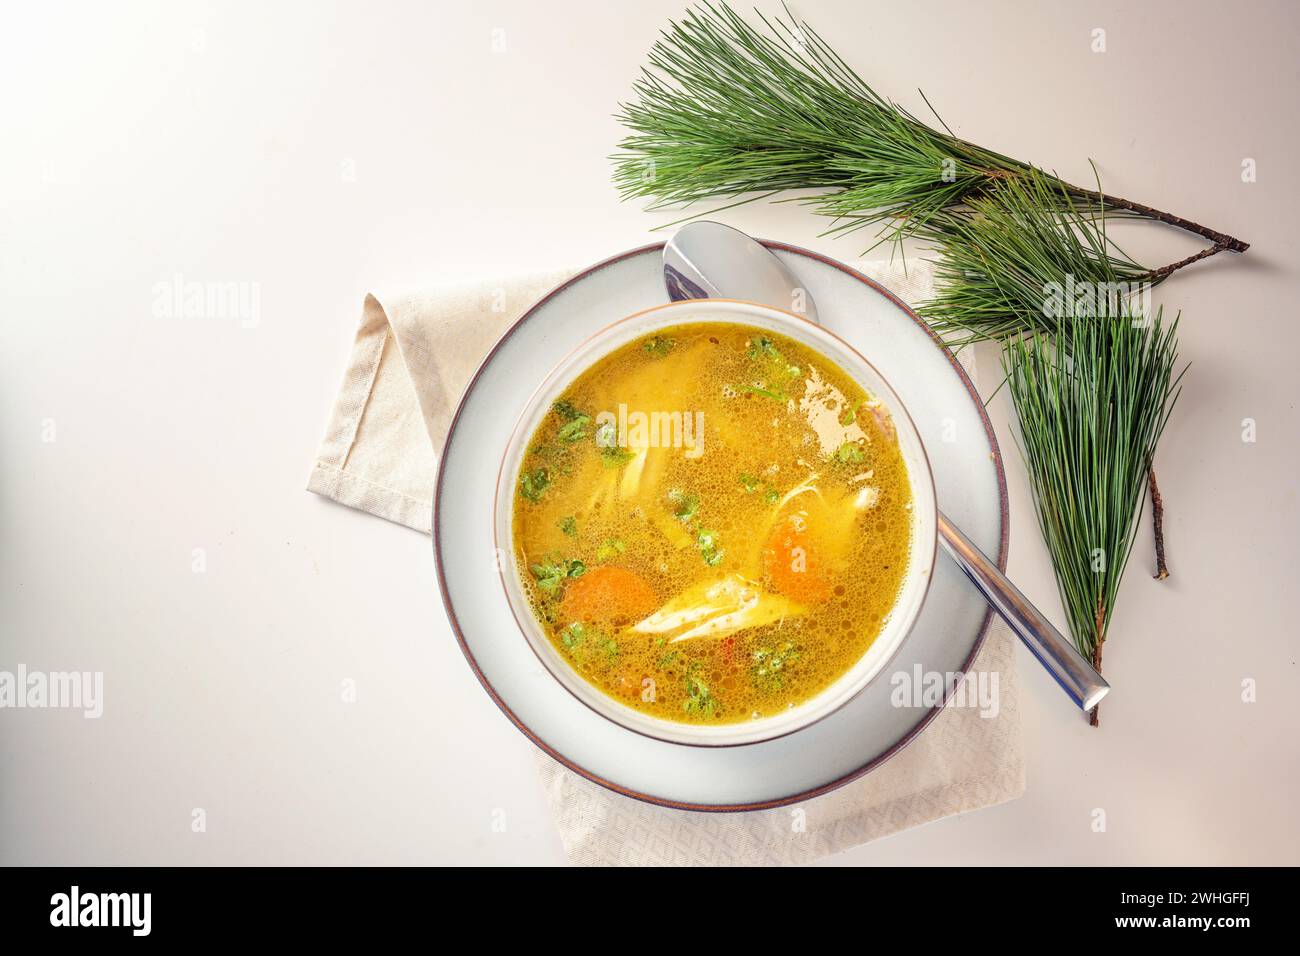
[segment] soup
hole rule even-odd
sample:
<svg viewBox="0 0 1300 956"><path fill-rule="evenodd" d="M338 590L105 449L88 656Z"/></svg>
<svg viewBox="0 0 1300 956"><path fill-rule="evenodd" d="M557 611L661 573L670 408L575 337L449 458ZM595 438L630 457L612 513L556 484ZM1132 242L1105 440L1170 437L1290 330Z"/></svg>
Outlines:
<svg viewBox="0 0 1300 956"><path fill-rule="evenodd" d="M617 349L583 372L552 406L529 442L515 485L512 522L516 565L531 610L557 652L589 683L635 710L681 723L731 723L771 716L814 696L853 667L880 633L900 592L911 546L911 499L907 471L887 411L831 361L785 336L741 324L701 323L673 326Z"/></svg>

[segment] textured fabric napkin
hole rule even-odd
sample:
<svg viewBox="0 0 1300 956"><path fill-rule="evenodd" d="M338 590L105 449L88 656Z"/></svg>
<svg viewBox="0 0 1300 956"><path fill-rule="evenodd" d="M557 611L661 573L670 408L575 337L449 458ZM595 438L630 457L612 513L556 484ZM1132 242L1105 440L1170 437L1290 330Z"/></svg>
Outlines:
<svg viewBox="0 0 1300 956"><path fill-rule="evenodd" d="M538 751L540 771L570 861L590 865L740 865L805 862L930 821L1015 799L1025 788L1013 635L995 618L972 671L998 673L998 716L982 717L978 708L949 706L907 747L869 774L829 794L792 807L746 813L716 814L663 809L616 794L577 776ZM308 483L308 490L428 534L431 530L432 491L437 459L462 389L492 344L532 303L572 273L560 272L445 286L414 294L367 295L348 368ZM900 264L861 262L856 267L910 303L927 298L933 290L933 271L928 263L912 261L905 273ZM972 359L966 354L962 363L974 378Z"/></svg>

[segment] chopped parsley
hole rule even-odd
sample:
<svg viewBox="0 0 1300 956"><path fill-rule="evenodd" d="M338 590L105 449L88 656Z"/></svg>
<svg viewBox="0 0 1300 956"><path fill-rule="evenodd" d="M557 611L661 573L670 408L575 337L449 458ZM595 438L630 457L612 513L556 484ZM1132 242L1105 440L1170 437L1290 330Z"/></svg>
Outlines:
<svg viewBox="0 0 1300 956"><path fill-rule="evenodd" d="M607 538L598 548L596 554L597 560L602 562L610 560L624 553L626 549L626 545L624 541L618 538Z"/></svg>
<svg viewBox="0 0 1300 956"><path fill-rule="evenodd" d="M556 438L566 444L572 444L587 438L587 427L592 420L586 415L580 415L575 418L566 422L556 433Z"/></svg>
<svg viewBox="0 0 1300 956"><path fill-rule="evenodd" d="M761 690L768 692L781 689L784 684L784 674L789 665L800 657L798 650L792 642L785 642L778 647L763 647L753 651L751 673L754 684Z"/></svg>
<svg viewBox="0 0 1300 956"><path fill-rule="evenodd" d="M697 495L687 493L677 487L669 491L667 497L674 506L674 516L684 523L689 522L697 513L699 509L699 499Z"/></svg>
<svg viewBox="0 0 1300 956"><path fill-rule="evenodd" d="M754 493L762 485L764 492L762 497L764 502L769 504L776 503L780 497L779 492L770 485L765 484L757 477L748 473L740 473L739 482L747 494Z"/></svg>
<svg viewBox="0 0 1300 956"><path fill-rule="evenodd" d="M700 530L697 536L697 544L702 557L709 566L719 565L725 553L724 549L717 548L716 532L708 530Z"/></svg>
<svg viewBox="0 0 1300 956"><path fill-rule="evenodd" d="M552 482L550 471L544 466L520 475L520 493L525 499L535 503L540 501L545 492Z"/></svg>
<svg viewBox="0 0 1300 956"><path fill-rule="evenodd" d="M658 659L656 663L657 668L664 670L670 670L681 660L681 652L675 649L663 653Z"/></svg>
<svg viewBox="0 0 1300 956"><path fill-rule="evenodd" d="M866 459L866 454L863 448L857 442L844 442L836 451L833 457L836 462L843 465L855 465L862 464Z"/></svg>
<svg viewBox="0 0 1300 956"><path fill-rule="evenodd" d="M556 439L565 444L572 444L587 438L587 428L592 421L591 416L581 411L570 402L566 400L558 400L552 404L552 410L565 422L556 433Z"/></svg>
<svg viewBox="0 0 1300 956"><path fill-rule="evenodd" d="M657 335L649 338L643 343L643 348L646 353L655 358L662 358L668 355L675 346L676 342L672 339L667 337Z"/></svg>
<svg viewBox="0 0 1300 956"><path fill-rule="evenodd" d="M542 563L531 565L530 570L536 580L537 586L545 593L549 595L555 595L561 588L566 580L579 577L586 572L586 566L581 560L550 560Z"/></svg>
<svg viewBox="0 0 1300 956"><path fill-rule="evenodd" d="M586 636L586 628L581 622L573 622L561 631L560 636L561 641L565 647L571 649L582 644Z"/></svg>
<svg viewBox="0 0 1300 956"><path fill-rule="evenodd" d="M688 713L709 717L713 717L718 709L718 705L707 684L697 677L688 675L685 679L685 688L687 696L683 703L683 709Z"/></svg>
<svg viewBox="0 0 1300 956"><path fill-rule="evenodd" d="M570 402L562 399L553 403L552 408L555 413L562 419L566 421L572 421L582 417L587 417Z"/></svg>
<svg viewBox="0 0 1300 956"><path fill-rule="evenodd" d="M612 468L620 467L635 457L635 452L612 445L601 447L602 461L605 467Z"/></svg>
<svg viewBox="0 0 1300 956"><path fill-rule="evenodd" d="M747 357L764 367L765 374L762 382L738 385L739 390L767 397L785 405L789 400L786 389L797 382L803 373L799 366L788 362L773 340L761 336L751 341Z"/></svg>
<svg viewBox="0 0 1300 956"><path fill-rule="evenodd" d="M782 404L786 404L788 400L787 396L783 393L772 389L746 384L742 384L737 387L741 390L769 398Z"/></svg>

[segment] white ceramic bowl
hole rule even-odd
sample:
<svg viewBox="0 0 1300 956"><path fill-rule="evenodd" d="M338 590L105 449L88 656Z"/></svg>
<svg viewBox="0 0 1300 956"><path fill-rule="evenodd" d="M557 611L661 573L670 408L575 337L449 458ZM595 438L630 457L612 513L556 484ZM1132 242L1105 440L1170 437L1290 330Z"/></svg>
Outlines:
<svg viewBox="0 0 1300 956"><path fill-rule="evenodd" d="M495 499L494 529L497 552L506 563L501 575L510 608L530 647L553 677L580 701L599 714L629 730L672 743L700 746L730 746L758 743L798 731L836 711L866 687L884 669L904 642L924 603L932 575L937 543L937 506L931 467L917 429L892 387L866 359L836 335L798 315L750 302L715 299L671 303L634 314L598 331L558 364L533 394L514 429L499 471ZM872 646L844 675L810 699L779 714L743 722L709 725L671 721L636 710L601 692L575 672L554 647L531 612L515 559L512 512L520 467L530 439L554 403L585 370L620 347L666 327L697 322L725 322L776 332L803 344L837 366L885 406L892 417L911 488L911 545L908 566L897 600Z"/></svg>

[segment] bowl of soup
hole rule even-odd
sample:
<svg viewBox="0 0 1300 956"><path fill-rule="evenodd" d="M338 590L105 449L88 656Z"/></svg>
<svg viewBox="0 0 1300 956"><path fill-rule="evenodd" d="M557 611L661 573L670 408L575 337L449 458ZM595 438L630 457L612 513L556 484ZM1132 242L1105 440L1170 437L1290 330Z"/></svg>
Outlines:
<svg viewBox="0 0 1300 956"><path fill-rule="evenodd" d="M528 645L551 675L582 703L629 730L681 745L728 746L755 743L798 731L843 706L881 673L906 638L924 603L935 560L937 514L932 474L920 436L894 391L870 362L837 336L800 316L732 299L671 303L616 321L580 345L546 376L522 413L502 460L495 497L494 536L506 598Z"/></svg>

